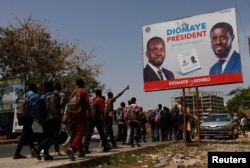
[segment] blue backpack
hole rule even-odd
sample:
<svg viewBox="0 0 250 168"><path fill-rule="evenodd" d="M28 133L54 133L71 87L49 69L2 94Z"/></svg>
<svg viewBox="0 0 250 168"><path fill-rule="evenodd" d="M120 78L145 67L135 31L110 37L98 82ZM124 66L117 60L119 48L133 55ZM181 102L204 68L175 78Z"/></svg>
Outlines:
<svg viewBox="0 0 250 168"><path fill-rule="evenodd" d="M45 94L40 96L40 97L34 100L31 105L30 113L34 118L34 120L38 122L39 123L40 123L46 120L47 116L48 116L48 112L49 112L46 107L46 100L49 95L53 93L49 92Z"/></svg>
<svg viewBox="0 0 250 168"><path fill-rule="evenodd" d="M116 113L116 119L122 121L120 120L124 120L124 115L122 111L121 110L117 110Z"/></svg>

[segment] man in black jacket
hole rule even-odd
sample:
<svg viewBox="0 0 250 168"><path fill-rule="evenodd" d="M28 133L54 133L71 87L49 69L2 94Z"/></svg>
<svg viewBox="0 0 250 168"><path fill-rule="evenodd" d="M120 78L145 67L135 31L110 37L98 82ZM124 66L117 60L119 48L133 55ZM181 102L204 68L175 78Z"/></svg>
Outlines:
<svg viewBox="0 0 250 168"><path fill-rule="evenodd" d="M162 65L165 59L165 52L166 54L165 47L165 43L163 39L159 37L154 37L147 41L147 48L146 55L148 58L148 62L144 69L144 82L148 82L164 80L174 79L174 75L173 72L162 67Z"/></svg>

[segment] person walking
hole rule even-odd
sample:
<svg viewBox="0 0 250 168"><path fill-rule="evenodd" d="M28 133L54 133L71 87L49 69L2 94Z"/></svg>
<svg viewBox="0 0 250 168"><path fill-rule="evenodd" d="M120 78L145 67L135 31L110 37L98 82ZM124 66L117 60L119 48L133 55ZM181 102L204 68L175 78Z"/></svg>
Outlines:
<svg viewBox="0 0 250 168"><path fill-rule="evenodd" d="M163 118L165 112L164 111L162 108L162 104L158 104L158 109L157 109L152 113L154 113L153 116L155 116L153 120L154 120L154 132L153 130L154 134L154 142L159 141L160 141L160 134L159 132L161 128L161 138L163 142L164 140L165 132L165 124ZM161 127L161 125L164 125L164 126Z"/></svg>
<svg viewBox="0 0 250 168"><path fill-rule="evenodd" d="M83 107L79 113L72 113L72 119L74 122L74 135L71 142L69 147L66 151L66 153L71 160L74 161L75 159L74 154L77 150L78 152L78 157L80 158L85 157L85 152L84 154L83 148L82 141L86 131L87 110L87 109L89 106L89 94L87 90L85 88L85 83L83 79L80 78L76 80L76 83L77 87L75 90L79 93L82 106Z"/></svg>
<svg viewBox="0 0 250 168"><path fill-rule="evenodd" d="M140 134L140 138L139 138L141 142L141 138L144 143L148 142L146 140L146 136L147 132L146 127L147 119L145 113L144 114L143 109L141 106L139 117L139 122L140 120L139 126Z"/></svg>
<svg viewBox="0 0 250 168"><path fill-rule="evenodd" d="M30 113L30 108L29 104L30 106L34 100L35 101L38 97L37 92L37 85L35 84L30 84L28 88L28 90L25 96L28 97L28 113L23 124L23 127L20 139L19 138L18 144L16 148L15 155L14 153L13 159L23 159L28 157L23 155L22 156L21 152L23 145L24 147L25 142L28 142L28 144L31 150L34 148L33 138L33 134L32 125L34 121L34 119L32 115Z"/></svg>
<svg viewBox="0 0 250 168"><path fill-rule="evenodd" d="M165 134L163 139L168 141L170 140L172 136L171 121L170 111L168 107L164 106L163 108L164 112L164 119L163 117L164 124L162 125L165 125Z"/></svg>
<svg viewBox="0 0 250 168"><path fill-rule="evenodd" d="M57 128L60 127L61 123L56 119L59 118L61 116L60 109L60 99L58 94L57 96L55 92L54 94L54 86L52 82L45 82L44 86L46 98L46 111L48 111L48 116L47 114L46 119L41 122L42 127L43 131L43 138L36 148L35 146L32 150L33 153L35 157L39 160L41 160L41 158L40 153L43 148L44 151L44 160L53 160L53 156L49 155L49 149L55 140L55 133L57 132Z"/></svg>
<svg viewBox="0 0 250 168"><path fill-rule="evenodd" d="M174 139L177 140L177 137L179 129L179 109L177 105L178 104L176 104L171 111L170 115L171 119L171 125L174 135ZM172 140L172 136L170 136L170 140Z"/></svg>
<svg viewBox="0 0 250 168"><path fill-rule="evenodd" d="M108 95L107 103L106 101L107 105L107 112L105 122L105 134L107 139L109 137L111 141L112 145L113 148L117 148L117 146L113 132L113 127L112 129L113 125L114 111L113 105L114 107L114 103L118 97L119 98L127 89L128 91L129 87L128 85L126 88L121 91L118 95L115 96L114 97L112 92L108 92L107 97Z"/></svg>
<svg viewBox="0 0 250 168"><path fill-rule="evenodd" d="M67 134L67 139L63 142L62 147L64 150L65 151L66 151L70 144L72 140L72 138L74 135L74 130L75 124L72 118L72 114L68 111L68 104L66 104L63 115L62 122L63 128Z"/></svg>
<svg viewBox="0 0 250 168"><path fill-rule="evenodd" d="M100 89L96 89L95 92L95 96L91 101L96 104L96 115L93 114L93 108L92 110L91 108L92 112L88 117L88 126L86 134L83 145L83 149L85 154L89 153L89 147L90 141L94 128L96 127L100 136L102 144L101 146L103 147L103 152L108 152L111 148L104 133L104 116L103 111L105 104L105 102L103 98L102 97L102 92Z"/></svg>
<svg viewBox="0 0 250 168"><path fill-rule="evenodd" d="M62 88L60 83L56 83L55 86L55 90L54 92L60 96L60 115L61 113L60 117L59 115L55 118L55 122L57 122L57 126L55 134L55 139L54 143L55 153L56 156L61 156L62 154L60 152L59 143L61 131L61 122L62 118L63 110L65 107L66 102L65 97L65 93L62 92Z"/></svg>
<svg viewBox="0 0 250 168"><path fill-rule="evenodd" d="M127 131L126 122L124 117L125 107L125 102L121 102L120 105L120 106L116 111L116 122L118 126L118 134L117 141L122 141L123 144L125 144Z"/></svg>
<svg viewBox="0 0 250 168"><path fill-rule="evenodd" d="M140 134L139 129L139 115L141 107L142 106L137 105L136 102L136 98L134 97L132 98L131 99L131 106L130 104L129 107L128 107L131 111L132 109L135 116L136 116L135 119L132 120L128 118L128 122L130 127L130 143L131 147L135 147L134 142L134 138L136 142L136 144L139 148L141 146L139 142L139 136L140 138L139 132ZM126 116L128 117L128 113Z"/></svg>

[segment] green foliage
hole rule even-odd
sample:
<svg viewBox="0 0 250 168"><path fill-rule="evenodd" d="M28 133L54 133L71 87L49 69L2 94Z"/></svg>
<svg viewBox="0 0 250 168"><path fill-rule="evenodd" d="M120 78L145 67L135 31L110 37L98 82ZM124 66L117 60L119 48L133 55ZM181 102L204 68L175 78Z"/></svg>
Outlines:
<svg viewBox="0 0 250 168"><path fill-rule="evenodd" d="M241 109L249 109L250 107L250 87L246 88L236 88L236 89L231 91L228 95L233 96L232 98L228 100L227 104L227 108L228 112L232 113L235 112L239 111Z"/></svg>
<svg viewBox="0 0 250 168"><path fill-rule="evenodd" d="M22 21L16 17L17 25L10 24L5 27L0 27L0 77L3 79L23 77L27 80L26 84L35 83L42 88L44 81L50 81L61 82L64 88L67 92L71 92L76 85L75 80L80 77L84 79L87 87L90 91L96 88L102 88L103 90L104 85L101 85L96 79L102 72L102 65L89 62L95 58L95 49L91 49L88 53L85 49L79 49L77 45L64 41L59 41L55 39L52 39L52 35L48 32L48 28L46 22L42 23L29 17L29 18Z"/></svg>

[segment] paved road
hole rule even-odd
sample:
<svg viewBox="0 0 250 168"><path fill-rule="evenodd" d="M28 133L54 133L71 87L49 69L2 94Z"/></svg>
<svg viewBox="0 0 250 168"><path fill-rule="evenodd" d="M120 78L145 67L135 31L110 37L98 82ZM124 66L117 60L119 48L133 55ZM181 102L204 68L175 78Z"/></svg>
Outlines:
<svg viewBox="0 0 250 168"><path fill-rule="evenodd" d="M14 141L9 144L8 143L6 144L0 145L0 158L12 157L16 149L17 143L16 145L17 140L15 141ZM29 146L25 145L26 146L23 146L21 154L24 155L31 155L31 152ZM98 148L99 144L99 142L92 140L94 141L91 141L90 145L90 149L97 148ZM53 155L54 151L54 146L51 146L50 151ZM62 150L61 146L60 149L61 150ZM117 143L120 144L120 142Z"/></svg>

